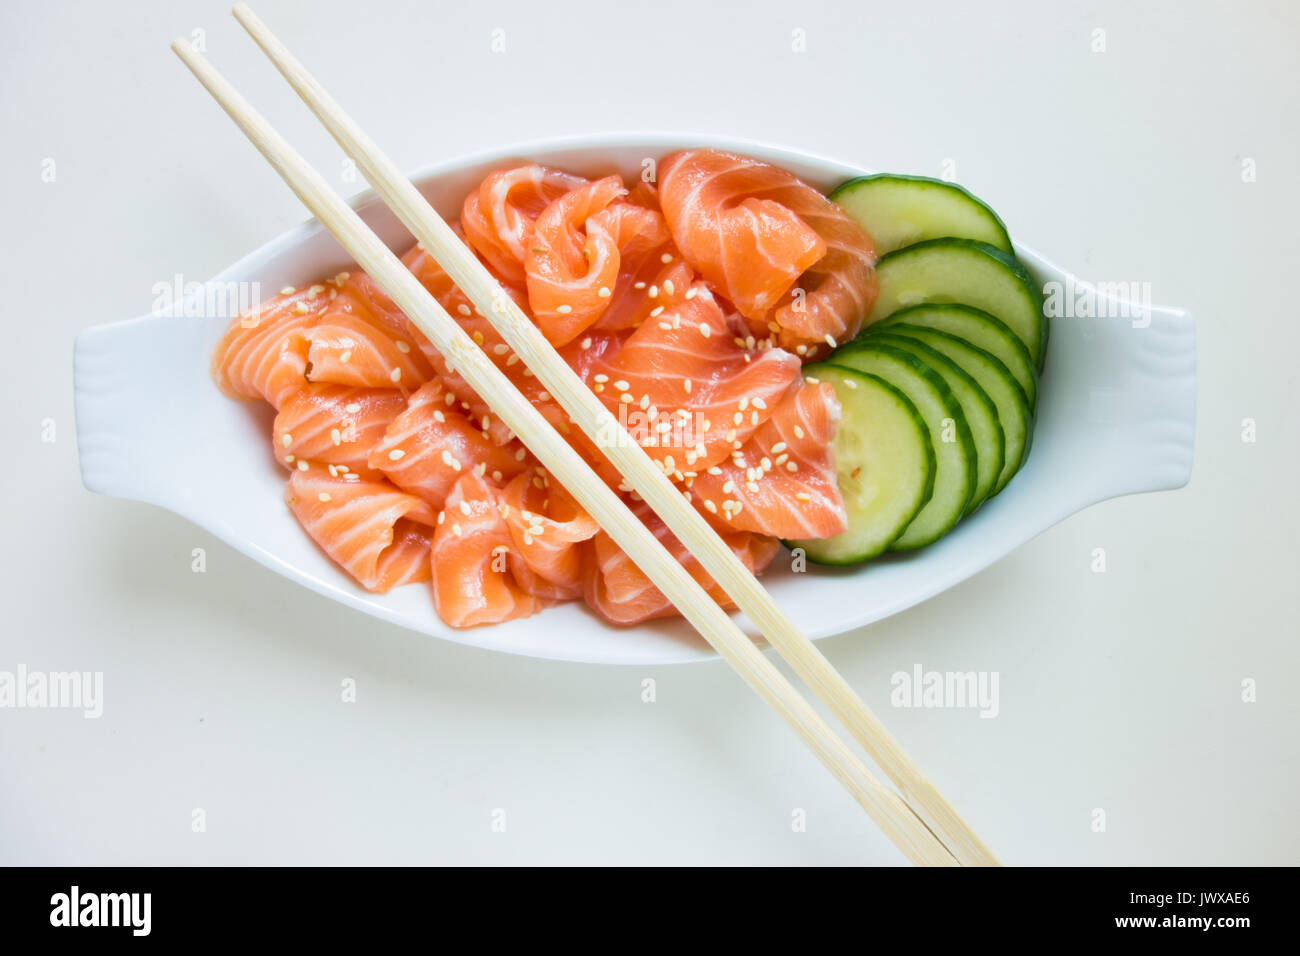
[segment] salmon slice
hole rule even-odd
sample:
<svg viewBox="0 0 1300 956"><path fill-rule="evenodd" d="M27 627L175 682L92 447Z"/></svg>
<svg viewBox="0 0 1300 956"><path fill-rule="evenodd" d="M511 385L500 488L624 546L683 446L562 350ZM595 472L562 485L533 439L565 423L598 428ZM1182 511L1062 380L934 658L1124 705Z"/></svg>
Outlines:
<svg viewBox="0 0 1300 956"><path fill-rule="evenodd" d="M521 444L498 445L491 441L482 430L453 408L445 399L455 397L436 380L432 380L415 392L387 427L382 436L369 452L366 464L370 468L381 472L399 488L419 496L435 508L442 507L449 492L463 474L475 471L500 483L519 473L524 467L525 452Z"/></svg>
<svg viewBox="0 0 1300 956"><path fill-rule="evenodd" d="M316 462L333 467L336 473L356 472L365 477L380 477L370 471L367 461L371 448L382 439L390 423L406 406L406 399L399 391L392 389L374 389L324 384L306 384L283 401L273 425L273 447L278 460L292 469L299 463Z"/></svg>
<svg viewBox="0 0 1300 956"><path fill-rule="evenodd" d="M793 174L757 160L717 150L705 149L672 153L659 163L659 198L674 239L694 269L702 275L748 318L763 318L793 286L800 275L826 254L826 242L797 212L781 202L757 195L775 184L798 184Z"/></svg>
<svg viewBox="0 0 1300 956"><path fill-rule="evenodd" d="M617 234L618 218L599 215L626 192L619 176L609 176L577 187L554 200L538 215L528 247L525 269L529 305L536 324L552 344L565 345L594 323L608 305L619 275L620 255Z"/></svg>
<svg viewBox="0 0 1300 956"><path fill-rule="evenodd" d="M397 388L409 394L434 375L434 369L428 358L404 335L405 319L399 311L373 308L375 285L363 274L341 273L345 281L309 330L308 377L311 381L372 388Z"/></svg>
<svg viewBox="0 0 1300 956"><path fill-rule="evenodd" d="M810 355L856 336L878 293L873 240L840 207L784 169L757 160L715 150L690 150L669 155L661 163L660 198L675 239L692 264L764 334L770 329L780 347Z"/></svg>
<svg viewBox="0 0 1300 956"><path fill-rule="evenodd" d="M832 443L840 417L840 406L832 387L826 383L795 384L784 396L770 417L756 430L738 454L720 466L711 467L699 475L691 485L694 503L714 521L720 521L733 528L786 539L830 537L847 529L847 513L837 485Z"/></svg>
<svg viewBox="0 0 1300 956"><path fill-rule="evenodd" d="M259 308L242 315L232 322L214 350L211 369L213 379L224 394L237 399L263 399L278 409L285 397L305 385L309 344L307 333L328 303L328 298L310 288L279 295Z"/></svg>
<svg viewBox="0 0 1300 956"><path fill-rule="evenodd" d="M583 590L583 568L587 542L599 531L599 526L558 482L552 482L542 468L534 466L514 477L500 493L502 513L513 543L510 565L516 579L528 592L549 600L563 601L581 597Z"/></svg>
<svg viewBox="0 0 1300 956"><path fill-rule="evenodd" d="M453 627L463 628L506 621L535 613L554 602L528 592L516 581L510 569L513 546L497 491L472 470L458 478L447 498L445 511L439 515L432 546L432 590L435 607L442 620Z"/></svg>
<svg viewBox="0 0 1300 956"><path fill-rule="evenodd" d="M389 483L330 476L323 467L294 471L289 479L286 501L295 517L326 554L369 591L383 593L398 585L430 579L431 571L429 560L434 513L422 499L399 491Z"/></svg>
<svg viewBox="0 0 1300 956"><path fill-rule="evenodd" d="M490 173L475 191L468 195L463 205L461 223L470 246L489 264L496 274L509 283L522 288L526 280L524 267L536 219L547 206L564 194L583 185L587 180L542 165L531 164Z"/></svg>
<svg viewBox="0 0 1300 956"><path fill-rule="evenodd" d="M726 314L706 287L699 282L689 289L677 307L643 323L619 348L608 347L608 355L587 360L585 378L617 419L668 473L678 479L718 463L740 447L767 416L798 375L800 363L795 356L779 349L759 349L754 339L744 337L745 327Z"/></svg>
<svg viewBox="0 0 1300 956"><path fill-rule="evenodd" d="M666 222L657 208L629 202L615 204L597 217L610 220L609 229L616 236L620 253L619 275L606 308L595 325L599 329L634 329L659 310L668 311L681 301L694 280L694 273L673 244ZM654 201L651 193L647 201Z"/></svg>
<svg viewBox="0 0 1300 956"><path fill-rule="evenodd" d="M623 551L602 530L592 540L592 554L584 581L584 597L587 604L609 622L623 626L677 614L676 608ZM656 515L644 503L632 504L633 510L652 533L721 606L730 609L735 605ZM761 573L780 549L775 539L740 531L720 529L720 536L753 574Z"/></svg>

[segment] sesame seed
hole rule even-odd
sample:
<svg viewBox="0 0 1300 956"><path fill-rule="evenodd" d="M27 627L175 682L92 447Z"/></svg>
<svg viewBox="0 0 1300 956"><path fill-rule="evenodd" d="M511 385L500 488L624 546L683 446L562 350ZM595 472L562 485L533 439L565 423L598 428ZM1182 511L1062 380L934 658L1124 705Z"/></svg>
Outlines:
<svg viewBox="0 0 1300 956"><path fill-rule="evenodd" d="M458 313L462 316L469 317L471 314L471 310L468 305L461 303L463 304L458 304L457 309Z"/></svg>
<svg viewBox="0 0 1300 956"><path fill-rule="evenodd" d="M282 435L282 444L285 448L291 446L292 442L292 437L290 433L287 432Z"/></svg>
<svg viewBox="0 0 1300 956"><path fill-rule="evenodd" d="M318 495L318 500L322 502L329 502L331 499L331 495L327 492L320 492Z"/></svg>
<svg viewBox="0 0 1300 956"><path fill-rule="evenodd" d="M586 350L590 349L592 344L592 339L588 337L582 340L580 344L581 349Z"/></svg>
<svg viewBox="0 0 1300 956"><path fill-rule="evenodd" d="M332 443L338 447L341 443L341 434L339 429L335 428L331 430L330 436Z"/></svg>
<svg viewBox="0 0 1300 956"><path fill-rule="evenodd" d="M434 420L439 423L445 423L446 419L445 414L441 410L435 409L433 413Z"/></svg>
<svg viewBox="0 0 1300 956"><path fill-rule="evenodd" d="M657 298L659 290L657 285L651 285L647 292L648 297L653 299Z"/></svg>
<svg viewBox="0 0 1300 956"><path fill-rule="evenodd" d="M765 410L767 407L766 402L760 397L756 397L751 401L755 408Z"/></svg>
<svg viewBox="0 0 1300 956"><path fill-rule="evenodd" d="M557 306L556 311L557 313L566 315L572 313L572 306L565 304Z"/></svg>
<svg viewBox="0 0 1300 956"><path fill-rule="evenodd" d="M778 454L786 450L787 446L785 442L779 442L772 446L771 451L776 454Z"/></svg>
<svg viewBox="0 0 1300 956"><path fill-rule="evenodd" d="M397 339L399 340L395 340L395 344L400 353L406 354L410 352L411 348L409 344L403 340Z"/></svg>
<svg viewBox="0 0 1300 956"><path fill-rule="evenodd" d="M598 290L598 297L603 298L609 298L611 295L611 290L605 286L601 286Z"/></svg>
<svg viewBox="0 0 1300 956"><path fill-rule="evenodd" d="M669 279L664 281L663 286L664 292L668 295L672 295L674 292L674 285L671 279Z"/></svg>
<svg viewBox="0 0 1300 956"><path fill-rule="evenodd" d="M501 482L503 478L502 472L498 470L494 470L492 474L492 478L494 482Z"/></svg>
<svg viewBox="0 0 1300 956"><path fill-rule="evenodd" d="M401 371L400 367L396 367L392 369L390 376L390 380L396 383L400 380L401 376Z"/></svg>
<svg viewBox="0 0 1300 956"><path fill-rule="evenodd" d="M295 460L295 455L289 453L284 460L286 464L292 464Z"/></svg>
<svg viewBox="0 0 1300 956"><path fill-rule="evenodd" d="M515 454L515 460L519 462L525 461L526 454L526 450L521 448Z"/></svg>
<svg viewBox="0 0 1300 956"><path fill-rule="evenodd" d="M597 383L601 383L608 382L609 378L607 374L602 373L598 373L593 376L593 381Z"/></svg>
<svg viewBox="0 0 1300 956"><path fill-rule="evenodd" d="M509 350L507 345L503 344L496 344L492 350L495 355L504 355Z"/></svg>
<svg viewBox="0 0 1300 956"><path fill-rule="evenodd" d="M661 262L665 264L671 263L673 261L673 257L670 253L665 253L661 255Z"/></svg>
<svg viewBox="0 0 1300 956"><path fill-rule="evenodd" d="M752 425L757 426L760 421L760 417L758 411L751 412L751 421Z"/></svg>
<svg viewBox="0 0 1300 956"><path fill-rule="evenodd" d="M308 306L302 301L299 301L294 304L294 310L300 314L307 314L310 310Z"/></svg>
<svg viewBox="0 0 1300 956"><path fill-rule="evenodd" d="M548 391L543 390L539 392L538 397L539 401L545 402L550 400L551 397Z"/></svg>
<svg viewBox="0 0 1300 956"><path fill-rule="evenodd" d="M712 513L716 514L718 510L717 506L712 500L704 499L703 502L705 508Z"/></svg>
<svg viewBox="0 0 1300 956"><path fill-rule="evenodd" d="M798 464L792 460L787 462L785 467L788 471L793 473L798 471Z"/></svg>
<svg viewBox="0 0 1300 956"><path fill-rule="evenodd" d="M345 364L349 362L352 355L351 349L348 349L340 354L339 359L340 363Z"/></svg>
<svg viewBox="0 0 1300 956"><path fill-rule="evenodd" d="M738 404L738 408L743 411L748 407L749 399L747 396L742 396Z"/></svg>
<svg viewBox="0 0 1300 956"><path fill-rule="evenodd" d="M711 333L710 327L705 323L701 322L699 326L700 332L702 336L706 338L710 337Z"/></svg>
<svg viewBox="0 0 1300 956"><path fill-rule="evenodd" d="M640 281L633 284L635 285L632 287L637 290L642 290L646 288L646 284L644 281Z"/></svg>
<svg viewBox="0 0 1300 956"><path fill-rule="evenodd" d="M475 330L471 336L472 339L477 345L482 346L485 342L485 338L481 331Z"/></svg>
<svg viewBox="0 0 1300 956"><path fill-rule="evenodd" d="M824 337L824 341L826 341L830 348L834 349L838 346L836 340L831 334L827 333Z"/></svg>
<svg viewBox="0 0 1300 956"><path fill-rule="evenodd" d="M444 511L439 511L437 518L437 524L440 525L444 524L446 515Z"/></svg>
<svg viewBox="0 0 1300 956"><path fill-rule="evenodd" d="M805 502L811 501L811 495L805 492L800 492L795 495L795 497L797 500Z"/></svg>
<svg viewBox="0 0 1300 956"><path fill-rule="evenodd" d="M332 464L327 467L332 477L338 477L338 468Z"/></svg>
<svg viewBox="0 0 1300 956"><path fill-rule="evenodd" d="M304 460L297 461L297 466L300 471L307 471L309 468L308 462Z"/></svg>
<svg viewBox="0 0 1300 956"><path fill-rule="evenodd" d="M724 494L729 494L735 492L735 482L729 479L728 481L724 483L722 490Z"/></svg>
<svg viewBox="0 0 1300 956"><path fill-rule="evenodd" d="M684 298L687 300L693 299L697 295L697 290L692 287L687 292Z"/></svg>
<svg viewBox="0 0 1300 956"><path fill-rule="evenodd" d="M462 536L462 531L461 526L457 523L452 523L452 531L454 535L458 537Z"/></svg>
<svg viewBox="0 0 1300 956"><path fill-rule="evenodd" d="M664 312L664 306L658 306L650 312L650 317L656 317ZM671 326L665 324L661 324L661 328L671 328Z"/></svg>
<svg viewBox="0 0 1300 956"><path fill-rule="evenodd" d="M631 385L625 380L618 380L613 383L614 388L622 392L627 392Z"/></svg>
<svg viewBox="0 0 1300 956"><path fill-rule="evenodd" d="M459 507L462 513L467 516L472 516L472 510L468 502L463 499L459 503Z"/></svg>
<svg viewBox="0 0 1300 956"><path fill-rule="evenodd" d="M843 379L845 385L852 389L856 390L858 386L855 380L848 378Z"/></svg>
<svg viewBox="0 0 1300 956"><path fill-rule="evenodd" d="M685 392L688 394L690 394L692 390L692 380L688 378L684 380L683 384Z"/></svg>
<svg viewBox="0 0 1300 956"><path fill-rule="evenodd" d="M507 359L506 363L507 367L511 367L516 364L520 361L516 354L512 353ZM527 374L531 374L530 372Z"/></svg>
<svg viewBox="0 0 1300 956"><path fill-rule="evenodd" d="M667 331L671 331L673 327L672 327L671 323L665 322L660 322L658 327L662 330Z"/></svg>
<svg viewBox="0 0 1300 956"><path fill-rule="evenodd" d="M807 346L802 344L801 344L796 347L796 353L801 356L807 355Z"/></svg>
<svg viewBox="0 0 1300 956"><path fill-rule="evenodd" d="M801 439L805 437L805 433L802 427L796 424L793 429L794 434L797 438Z"/></svg>
<svg viewBox="0 0 1300 956"><path fill-rule="evenodd" d="M361 410L361 405L358 403L350 403L345 406L345 410L350 413L355 414Z"/></svg>
<svg viewBox="0 0 1300 956"><path fill-rule="evenodd" d="M755 481L751 480L746 482L746 488L750 491L754 493L760 492L759 485Z"/></svg>
<svg viewBox="0 0 1300 956"><path fill-rule="evenodd" d="M736 426L740 426L743 422L744 418L743 414L739 412L736 412L733 418L733 421Z"/></svg>
<svg viewBox="0 0 1300 956"><path fill-rule="evenodd" d="M289 285L284 287L280 291L280 295L288 295L293 294L296 290L294 286Z"/></svg>
<svg viewBox="0 0 1300 956"><path fill-rule="evenodd" d="M490 415L484 414L481 420L483 429L488 431L491 427L491 420Z"/></svg>

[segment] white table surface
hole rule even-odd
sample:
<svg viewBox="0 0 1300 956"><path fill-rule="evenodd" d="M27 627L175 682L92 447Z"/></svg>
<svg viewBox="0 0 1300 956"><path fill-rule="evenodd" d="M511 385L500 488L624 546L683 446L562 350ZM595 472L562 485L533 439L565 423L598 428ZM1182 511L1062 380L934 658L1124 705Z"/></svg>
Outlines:
<svg viewBox="0 0 1300 956"><path fill-rule="evenodd" d="M1199 321L1199 417L1194 477L1185 490L1106 502L1064 522L973 579L912 611L821 646L976 828L1010 864L1300 863L1297 671L1297 357L1300 345L1295 303L1300 15L1288 3L1165 3L859 5L652 3L313 3L260 0L257 10L406 168L474 149L555 134L650 128L722 133L794 145L882 169L938 175L953 161L957 179L993 203L1019 238L1087 279L1149 281L1156 301L1193 308ZM173 35L203 28L209 57L323 170L339 170L339 153L217 0L118 4L54 2L0 6L0 100L4 116L2 245L9 340L4 377L0 669L103 671L105 704L98 721L67 710L0 710L0 863L549 863L898 864L902 858L772 714L719 662L655 669L558 664L474 651L378 624L275 577L170 513L86 493L79 481L72 402L71 341L84 327L148 312L153 284L177 273L199 281L305 217L300 206L166 48ZM913 668L999 672L1001 714L890 708L890 674ZM207 549L207 573L191 573L192 548ZM357 702L339 701L344 678L357 681ZM791 52L792 30L806 30L807 52ZM1257 702L1241 701L1242 680L1257 681ZM644 679L657 681L657 702L640 701ZM1091 571L1094 548L1106 549L1107 572ZM1256 420L1257 441L1242 442L1242 419ZM807 811L807 832L791 831L795 808ZM505 30L506 51L491 52L493 29ZM1105 809L1106 832L1093 832L1093 808ZM193 832L193 810L205 810L206 832Z"/></svg>

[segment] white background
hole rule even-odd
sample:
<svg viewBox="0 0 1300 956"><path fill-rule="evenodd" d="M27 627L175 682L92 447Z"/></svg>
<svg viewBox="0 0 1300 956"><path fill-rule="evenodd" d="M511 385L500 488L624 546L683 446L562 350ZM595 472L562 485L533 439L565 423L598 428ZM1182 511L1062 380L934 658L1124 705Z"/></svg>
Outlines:
<svg viewBox="0 0 1300 956"><path fill-rule="evenodd" d="M649 128L721 133L791 145L880 169L938 175L951 159L958 179L993 204L1022 241L1093 281L1149 281L1156 302L1190 307L1198 316L1199 413L1195 475L1186 490L1106 502L1066 521L973 579L912 611L821 646L982 835L1010 864L1300 863L1297 670L1297 320L1295 304L1300 16L1286 3L891 4L741 3L260 3L255 8L394 157L408 169L478 148L549 135ZM339 152L217 1L5 4L0 19L5 307L0 669L103 670L106 712L97 722L68 711L0 710L0 863L901 863L901 857L780 723L720 662L649 670L558 664L474 651L381 625L283 581L167 512L88 494L79 483L72 402L71 342L81 328L148 312L153 284L177 274L200 281L303 218L303 209L166 48L172 36L204 28L208 55L321 169L339 171ZM999 671L1001 714L889 708L889 675L919 663L927 669ZM193 547L207 548L207 574L190 572ZM340 681L357 680L357 703L340 703ZM1244 678L1258 681L1258 702L1240 701ZM643 679L657 681L657 703L641 703ZM793 809L807 810L807 833L791 832ZM1256 420L1258 441L1242 442L1242 419ZM506 52L490 52L492 29L505 30ZM191 832L193 809L206 810L207 832ZM491 832L493 809L506 810L507 832ZM806 30L807 52L791 52L794 29ZM57 441L41 442L42 420L55 420ZM1105 548L1107 571L1092 572L1093 549ZM1106 832L1092 832L1093 808L1106 811Z"/></svg>

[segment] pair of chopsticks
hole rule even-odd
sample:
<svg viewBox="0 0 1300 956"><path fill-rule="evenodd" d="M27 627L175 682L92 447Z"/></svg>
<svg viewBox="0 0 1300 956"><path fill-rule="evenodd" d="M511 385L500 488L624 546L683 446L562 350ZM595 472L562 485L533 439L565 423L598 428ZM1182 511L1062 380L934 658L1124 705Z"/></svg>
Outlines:
<svg viewBox="0 0 1300 956"><path fill-rule="evenodd" d="M997 860L931 784L874 715L636 441L600 441L620 425L474 255L415 188L244 3L234 6L234 15L364 174L384 201L471 300L572 419L600 446L610 461L849 731L900 792L885 787L745 634L526 399L340 196L184 38L173 41L174 51L316 217L464 377L498 416L660 589L700 634L789 725L911 862L927 865L997 865Z"/></svg>

